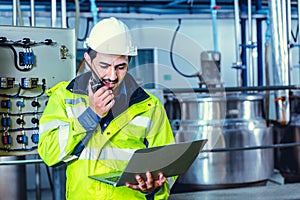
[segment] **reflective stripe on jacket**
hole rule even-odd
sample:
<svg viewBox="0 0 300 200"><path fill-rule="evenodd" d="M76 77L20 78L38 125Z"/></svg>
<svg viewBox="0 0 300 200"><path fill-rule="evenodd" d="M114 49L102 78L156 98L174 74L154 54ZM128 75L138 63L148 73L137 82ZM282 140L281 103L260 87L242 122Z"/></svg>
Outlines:
<svg viewBox="0 0 300 200"><path fill-rule="evenodd" d="M89 108L88 101L88 96L82 91L76 91L67 89L71 83L63 83L48 92L50 95L48 103L40 120L40 140L38 146L38 153L47 165L52 166L64 161L67 165L67 171L66 198L69 199L89 200L94 199L146 199L145 194L125 187L114 187L88 178L88 175L119 171L124 169L133 151L140 148L145 148L145 138L149 147L158 146L174 143L174 137L166 114L162 103L153 95L139 88L138 92L134 92L127 109L112 120L103 132L98 122ZM155 199L167 199L169 194L170 185L173 184L173 180L169 178L167 183L155 194ZM76 146L85 138L87 131L91 131L91 136L80 155L79 158L72 154ZM131 81L126 81L127 85ZM135 96L140 97L145 98L135 98Z"/></svg>

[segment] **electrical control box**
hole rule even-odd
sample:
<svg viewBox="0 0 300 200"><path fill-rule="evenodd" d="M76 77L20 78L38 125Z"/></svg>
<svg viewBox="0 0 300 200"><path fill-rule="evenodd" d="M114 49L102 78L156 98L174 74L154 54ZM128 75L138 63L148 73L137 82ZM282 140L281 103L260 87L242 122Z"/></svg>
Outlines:
<svg viewBox="0 0 300 200"><path fill-rule="evenodd" d="M46 90L63 81L68 81L76 76L76 41L74 29L53 28L31 27L0 26L0 122L0 155L19 155L36 154L36 151L39 138L39 120L48 101L48 97L46 94Z"/></svg>

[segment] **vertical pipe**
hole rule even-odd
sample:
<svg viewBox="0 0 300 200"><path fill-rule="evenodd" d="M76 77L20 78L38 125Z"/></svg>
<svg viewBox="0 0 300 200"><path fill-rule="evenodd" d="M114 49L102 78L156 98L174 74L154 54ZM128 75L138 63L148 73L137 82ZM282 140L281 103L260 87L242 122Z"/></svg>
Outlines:
<svg viewBox="0 0 300 200"><path fill-rule="evenodd" d="M287 9L286 0L269 0L269 6L272 37L271 36L272 42L272 64L274 67L273 71L274 85L289 85L290 83L288 46L288 23L287 15L288 15ZM276 117L277 121L282 124L288 124L290 120L290 113L289 94L289 90L281 90L275 91Z"/></svg>
<svg viewBox="0 0 300 200"><path fill-rule="evenodd" d="M13 0L13 25L16 26L17 26L17 0Z"/></svg>
<svg viewBox="0 0 300 200"><path fill-rule="evenodd" d="M97 8L95 0L90 0L90 10L92 14L93 20L93 24L95 25L97 23L98 19L98 8Z"/></svg>
<svg viewBox="0 0 300 200"><path fill-rule="evenodd" d="M287 6L286 4L286 13L287 27L286 31L287 30L286 37L287 39L288 49L289 51L290 39L290 35L292 31L291 26L292 28L291 21L292 18L291 13L291 0L286 0L287 4L286 2Z"/></svg>
<svg viewBox="0 0 300 200"><path fill-rule="evenodd" d="M31 26L35 26L35 4L34 0L30 0L31 15Z"/></svg>
<svg viewBox="0 0 300 200"><path fill-rule="evenodd" d="M56 4L56 0L51 0L51 25L52 27L56 27L56 23L57 13L56 9L57 5Z"/></svg>
<svg viewBox="0 0 300 200"><path fill-rule="evenodd" d="M290 74L291 58L292 55L290 51L291 40L292 24L291 26L292 22L291 7L291 0L286 0L287 4L286 8L287 12L286 16L287 24L286 30L287 30L286 34L287 50L287 66L288 64L287 69L288 67L287 71L288 75L287 74L288 78L289 76L287 84L291 84Z"/></svg>
<svg viewBox="0 0 300 200"><path fill-rule="evenodd" d="M297 11L298 9L298 46L299 44L298 53L298 63L300 66L300 29L299 31L300 25L300 0L298 0L297 9L298 7ZM299 73L299 77L300 79L300 75ZM299 72L300 74L300 69Z"/></svg>
<svg viewBox="0 0 300 200"><path fill-rule="evenodd" d="M248 41L252 41L252 2L253 1L249 0L247 2L247 6L248 12L247 10L248 22Z"/></svg>
<svg viewBox="0 0 300 200"><path fill-rule="evenodd" d="M257 53L258 51L257 60L257 77L258 77L257 81L258 86L262 86L264 84L263 67L263 49L262 32L262 19L257 19L256 22L257 31L256 29L257 39ZM259 11L262 9L262 4L261 0L257 0L256 5L256 10Z"/></svg>
<svg viewBox="0 0 300 200"><path fill-rule="evenodd" d="M18 20L18 23L16 23L20 26L24 26L24 23L21 9L21 5L20 0L17 0L17 6L16 4L17 8L17 14L18 18L17 16Z"/></svg>
<svg viewBox="0 0 300 200"><path fill-rule="evenodd" d="M36 183L36 200L41 200L41 188L40 190L41 186L40 169L40 164L36 164L35 167Z"/></svg>
<svg viewBox="0 0 300 200"><path fill-rule="evenodd" d="M288 26L289 28L288 21L287 17L288 15L287 4L288 0L282 0L282 16L281 20L282 24L282 40L284 44L288 45ZM288 50L288 46L286 46L286 51ZM286 54L287 56L287 53Z"/></svg>
<svg viewBox="0 0 300 200"><path fill-rule="evenodd" d="M254 75L253 58L253 51L252 44L253 46L252 29L252 1L250 0L247 1L248 11L248 40L247 45L250 46L250 50L248 52L248 59L249 77L249 86L254 86Z"/></svg>
<svg viewBox="0 0 300 200"><path fill-rule="evenodd" d="M241 21L241 28L242 44L243 44L242 47L242 52L241 54L243 67L244 66L247 66L247 55L246 38L246 21L247 20L243 19ZM242 86L248 86L248 78L247 76L248 68L246 67L243 69L242 70L242 75L241 73L242 79Z"/></svg>
<svg viewBox="0 0 300 200"><path fill-rule="evenodd" d="M216 6L216 2L215 0L211 0L211 5L212 21L213 36L214 48L214 52L218 52L218 45L217 30L217 11L215 7Z"/></svg>
<svg viewBox="0 0 300 200"><path fill-rule="evenodd" d="M240 69L242 66L242 64L240 56L240 45L241 41L240 37L241 37L240 25L239 6L239 2L238 0L234 0L234 13L235 27L234 25L235 31L235 53L236 61L235 65L237 68L237 86L240 86L241 84L241 74Z"/></svg>
<svg viewBox="0 0 300 200"><path fill-rule="evenodd" d="M62 28L67 28L67 24L66 19L67 19L66 12L66 0L61 0L61 16L62 24Z"/></svg>
<svg viewBox="0 0 300 200"><path fill-rule="evenodd" d="M74 0L75 4L75 14L76 12L75 17L75 47L76 51L77 49L78 41L77 43L78 37L79 28L80 18L80 7L79 0Z"/></svg>
<svg viewBox="0 0 300 200"><path fill-rule="evenodd" d="M262 86L264 82L263 69L263 56L262 33L262 19L257 19L256 25L257 29L257 62L257 84L258 86Z"/></svg>

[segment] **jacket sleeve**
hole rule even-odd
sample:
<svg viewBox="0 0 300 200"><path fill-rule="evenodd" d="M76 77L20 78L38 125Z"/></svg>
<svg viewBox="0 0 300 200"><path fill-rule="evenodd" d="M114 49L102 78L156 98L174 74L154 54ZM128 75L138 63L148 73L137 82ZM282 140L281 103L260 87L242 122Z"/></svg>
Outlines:
<svg viewBox="0 0 300 200"><path fill-rule="evenodd" d="M38 153L47 165L52 166L62 162L67 162L77 157L71 154L74 150L74 149L83 139L86 135L87 131L93 131L98 125L96 114L91 109L86 107L84 100L80 101L81 98L69 99L65 97L70 91L66 90L64 85L53 91L52 91L47 104L40 119L39 128L40 137L38 145ZM76 95L68 95L73 97Z"/></svg>
<svg viewBox="0 0 300 200"><path fill-rule="evenodd" d="M157 100L158 102L154 105L156 105L151 113L152 117L151 116L152 121L151 126L147 135L146 138L148 142L149 147L156 146L160 146L175 143L175 141L172 129L168 118L165 110L161 102ZM161 189L154 194L155 195L155 199L167 199L167 197L170 192L171 188L175 182L177 178L177 176L173 176L175 177L171 177L167 178L167 184L164 184Z"/></svg>
<svg viewBox="0 0 300 200"><path fill-rule="evenodd" d="M161 102L157 100L157 101L153 107L151 112L148 112L151 114L150 119L151 117L151 122L146 138L149 144L149 147L166 145L169 144L174 143L175 141L171 126L165 110Z"/></svg>

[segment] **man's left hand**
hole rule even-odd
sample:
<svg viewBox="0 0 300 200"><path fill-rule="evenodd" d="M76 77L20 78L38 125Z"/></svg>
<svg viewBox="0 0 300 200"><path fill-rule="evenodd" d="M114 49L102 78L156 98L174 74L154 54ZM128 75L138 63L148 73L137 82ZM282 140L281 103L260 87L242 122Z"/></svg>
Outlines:
<svg viewBox="0 0 300 200"><path fill-rule="evenodd" d="M158 179L153 179L152 174L149 172L146 173L147 180L144 180L140 175L136 175L136 179L138 184L135 185L135 184L126 183L126 185L127 187L132 189L141 191L142 192L151 192L153 191L157 188L163 185L166 181L166 177L161 173L160 172L157 178Z"/></svg>

